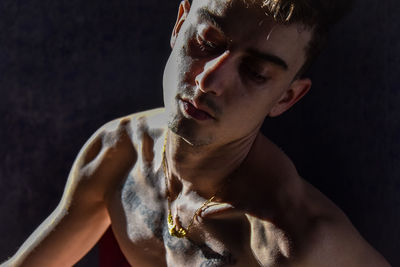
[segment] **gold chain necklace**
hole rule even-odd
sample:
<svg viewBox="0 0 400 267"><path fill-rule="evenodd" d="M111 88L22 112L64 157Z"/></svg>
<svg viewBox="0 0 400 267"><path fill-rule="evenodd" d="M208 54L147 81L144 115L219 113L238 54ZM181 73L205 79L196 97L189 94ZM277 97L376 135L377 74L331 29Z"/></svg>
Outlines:
<svg viewBox="0 0 400 267"><path fill-rule="evenodd" d="M186 228L182 227L178 227L178 225L174 223L171 210L171 203L170 196L168 188L168 180L167 169L166 152L167 134L166 132L165 137L163 149L163 160L162 158L163 164L163 169L165 177L166 192L168 204L168 220L167 218L168 226L168 230L170 235L178 238L182 238L186 237L188 233L194 222L194 220L199 214L202 209L212 201L214 200L217 194L220 190L219 190L209 199L204 202L195 212L189 223L188 227Z"/></svg>

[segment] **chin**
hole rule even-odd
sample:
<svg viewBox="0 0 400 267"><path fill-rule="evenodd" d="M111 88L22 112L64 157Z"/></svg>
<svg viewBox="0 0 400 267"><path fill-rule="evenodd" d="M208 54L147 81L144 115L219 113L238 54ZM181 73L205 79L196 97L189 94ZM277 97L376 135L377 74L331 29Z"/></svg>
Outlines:
<svg viewBox="0 0 400 267"><path fill-rule="evenodd" d="M175 134L181 138L187 143L192 146L200 147L209 145L213 144L215 140L215 136L208 132L207 134L205 129L200 129L198 124L194 121L185 117L181 114L170 114L168 121L168 128Z"/></svg>

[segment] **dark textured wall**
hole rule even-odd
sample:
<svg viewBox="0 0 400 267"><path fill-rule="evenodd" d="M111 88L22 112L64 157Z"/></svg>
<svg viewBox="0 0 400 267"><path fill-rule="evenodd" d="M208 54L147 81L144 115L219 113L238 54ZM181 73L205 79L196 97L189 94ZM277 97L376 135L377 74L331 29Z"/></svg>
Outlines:
<svg viewBox="0 0 400 267"><path fill-rule="evenodd" d="M105 1L61 0L57 1L35 0L28 1L2 0L0 4L0 139L0 262L10 256L46 216L54 209L60 198L68 172L77 153L87 138L104 123L119 116L162 105L161 82L163 68L169 51L169 37L176 14L177 1L133 0ZM396 266L400 266L400 257L396 250L400 245L400 163L400 98L398 76L400 68L400 33L399 4L394 0L381 1L365 0L357 3L354 11L333 30L329 47L312 68L313 88L309 95L291 111L279 118L268 120L263 129L294 161L301 175L319 188L344 210L365 238ZM79 265L96 266L96 250Z"/></svg>

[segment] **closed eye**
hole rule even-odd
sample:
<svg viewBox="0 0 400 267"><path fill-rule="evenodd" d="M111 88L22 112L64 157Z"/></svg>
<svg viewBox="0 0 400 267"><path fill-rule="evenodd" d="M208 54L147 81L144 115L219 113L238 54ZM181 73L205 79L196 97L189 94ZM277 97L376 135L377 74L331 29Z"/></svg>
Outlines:
<svg viewBox="0 0 400 267"><path fill-rule="evenodd" d="M268 77L265 76L261 74L253 67L248 64L249 63L242 62L240 65L239 70L240 74L246 78L259 85L263 84L268 81Z"/></svg>
<svg viewBox="0 0 400 267"><path fill-rule="evenodd" d="M215 50L217 47L217 45L212 42L208 41L201 37L202 36L197 35L197 41L199 46L202 51L211 50Z"/></svg>

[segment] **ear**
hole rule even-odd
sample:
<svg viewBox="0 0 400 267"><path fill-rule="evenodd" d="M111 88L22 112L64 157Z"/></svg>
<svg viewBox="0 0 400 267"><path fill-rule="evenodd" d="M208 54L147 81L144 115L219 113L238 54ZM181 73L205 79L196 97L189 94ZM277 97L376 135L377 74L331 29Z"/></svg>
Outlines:
<svg viewBox="0 0 400 267"><path fill-rule="evenodd" d="M175 24L173 30L170 42L171 48L173 48L175 44L177 37L183 23L186 19L189 13L190 9L190 4L188 0L184 0L180 2L177 19Z"/></svg>
<svg viewBox="0 0 400 267"><path fill-rule="evenodd" d="M297 79L292 82L290 86L283 94L279 100L271 110L269 114L270 117L275 117L280 115L289 109L307 93L310 89L312 84L311 80L307 78L302 78L304 79Z"/></svg>

